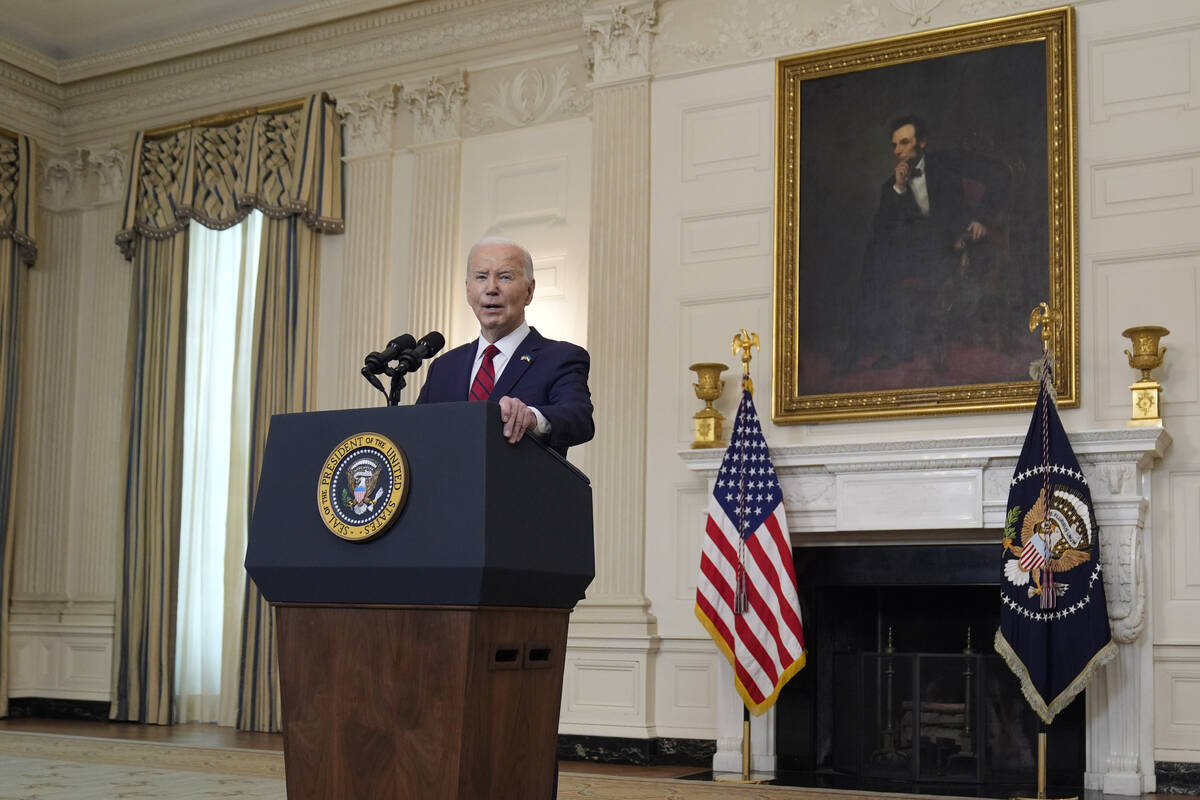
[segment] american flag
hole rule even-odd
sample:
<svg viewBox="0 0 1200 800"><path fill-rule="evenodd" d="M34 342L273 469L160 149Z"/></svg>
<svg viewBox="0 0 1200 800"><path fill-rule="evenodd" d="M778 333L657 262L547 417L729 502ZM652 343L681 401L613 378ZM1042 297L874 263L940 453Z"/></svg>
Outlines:
<svg viewBox="0 0 1200 800"><path fill-rule="evenodd" d="M783 685L805 665L806 653L785 514L780 486L749 390L744 387L733 430L710 500L694 611L734 670L736 688L748 709L757 716L773 706Z"/></svg>

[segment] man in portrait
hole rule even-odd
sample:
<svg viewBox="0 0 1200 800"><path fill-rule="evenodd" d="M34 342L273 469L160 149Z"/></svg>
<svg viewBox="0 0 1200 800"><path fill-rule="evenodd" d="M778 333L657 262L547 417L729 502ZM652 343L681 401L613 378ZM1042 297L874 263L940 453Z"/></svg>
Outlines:
<svg viewBox="0 0 1200 800"><path fill-rule="evenodd" d="M956 150L930 151L927 124L917 115L904 115L891 123L891 146L895 161L892 172L882 183L862 270L862 339L857 355L872 354L870 369L888 370L923 356L935 372L945 371L953 332L980 310L983 274L996 264L996 230L1001 224L1009 183L1001 166Z"/></svg>
<svg viewBox="0 0 1200 800"><path fill-rule="evenodd" d="M467 258L466 299L480 324L480 337L433 360L416 403L491 401L500 405L505 437L515 444L529 431L541 437L552 448L565 456L568 447L588 442L594 435L593 411L588 384L590 361L587 351L575 344L546 338L526 322L525 309L533 300L535 286L532 259L528 251L515 241L492 236L475 243Z"/></svg>

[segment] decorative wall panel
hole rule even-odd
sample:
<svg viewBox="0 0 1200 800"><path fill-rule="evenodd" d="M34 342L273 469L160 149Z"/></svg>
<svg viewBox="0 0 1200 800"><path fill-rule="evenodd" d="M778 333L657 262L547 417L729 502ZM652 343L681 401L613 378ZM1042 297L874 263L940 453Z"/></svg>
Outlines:
<svg viewBox="0 0 1200 800"><path fill-rule="evenodd" d="M1098 341L1103 341L1102 358L1094 365L1095 396L1104 402L1094 410L1097 418L1118 421L1128 420L1131 412L1128 385L1139 378L1140 373L1130 367L1123 351L1130 348L1130 340L1121 336L1122 330L1135 325L1160 324L1172 331L1161 343L1168 348L1163 366L1154 371L1154 377L1164 384L1163 401L1166 418L1200 415L1200 329L1195 312L1200 305L1200 248L1164 249L1131 253L1094 256L1092 268L1096 287L1093 323Z"/></svg>
<svg viewBox="0 0 1200 800"><path fill-rule="evenodd" d="M493 168L489 177L493 226L503 229L524 225L545 224L564 224L566 219L568 167L566 156L560 156L526 163L501 165Z"/></svg>
<svg viewBox="0 0 1200 800"><path fill-rule="evenodd" d="M676 425L678 446L686 448L695 437L691 414L703 407L703 402L696 399L692 385L696 375L687 368L694 362L715 362L728 364L730 368L723 376L725 387L723 394L713 405L727 417L727 429L731 427L740 398L741 362L731 351L732 336L741 328L758 332L765 346L754 354L751 371L756 380L756 400L763 403L762 392L768 390L769 338L765 333L770 329L771 315L769 291L730 292L721 297L694 297L679 300L679 356L674 372L676 389L673 408L679 409Z"/></svg>
<svg viewBox="0 0 1200 800"><path fill-rule="evenodd" d="M702 176L725 171L749 169L761 171L770 170L772 164L771 97L765 96L749 98L721 104L695 106L682 110L682 174L685 181L694 180Z"/></svg>
<svg viewBox="0 0 1200 800"><path fill-rule="evenodd" d="M772 242L772 221L770 208L755 208L686 215L681 220L681 237L680 252L682 265L688 265L700 262L723 261L751 257L770 257Z"/></svg>
<svg viewBox="0 0 1200 800"><path fill-rule="evenodd" d="M1093 183L1092 216L1100 218L1132 214L1172 211L1200 206L1200 153L1188 152L1136 160L1116 161L1093 165L1091 178Z"/></svg>
<svg viewBox="0 0 1200 800"><path fill-rule="evenodd" d="M694 603L707 515L708 493L706 487L697 485L675 485L674 548L674 562L675 568L674 597L684 603Z"/></svg>
<svg viewBox="0 0 1200 800"><path fill-rule="evenodd" d="M1092 86L1092 123L1106 122L1117 115L1154 111L1171 108L1200 108L1200 25L1190 24L1162 30L1093 41L1088 49L1088 56Z"/></svg>

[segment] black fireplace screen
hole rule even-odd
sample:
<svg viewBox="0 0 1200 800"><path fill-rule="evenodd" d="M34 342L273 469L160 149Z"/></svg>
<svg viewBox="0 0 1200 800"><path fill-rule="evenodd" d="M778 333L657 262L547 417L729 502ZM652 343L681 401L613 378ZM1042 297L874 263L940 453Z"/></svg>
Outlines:
<svg viewBox="0 0 1200 800"><path fill-rule="evenodd" d="M869 778L920 783L938 781L981 784L1021 782L1033 774L1036 756L1028 712L1013 701L1024 702L1010 691L1011 674L998 656L979 654L886 653L834 654L834 693L838 710L833 725L835 769Z"/></svg>

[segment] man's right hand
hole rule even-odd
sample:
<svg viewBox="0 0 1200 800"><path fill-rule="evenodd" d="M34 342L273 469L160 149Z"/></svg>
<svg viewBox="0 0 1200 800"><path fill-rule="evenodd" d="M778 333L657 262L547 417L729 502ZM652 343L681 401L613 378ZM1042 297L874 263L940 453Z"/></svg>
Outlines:
<svg viewBox="0 0 1200 800"><path fill-rule="evenodd" d="M906 191L910 178L911 167L906 160L900 160L897 164L894 170L894 183L895 189L899 192Z"/></svg>

